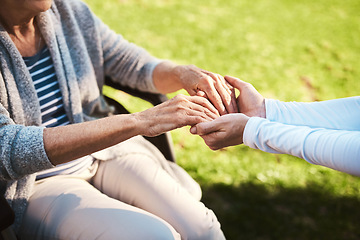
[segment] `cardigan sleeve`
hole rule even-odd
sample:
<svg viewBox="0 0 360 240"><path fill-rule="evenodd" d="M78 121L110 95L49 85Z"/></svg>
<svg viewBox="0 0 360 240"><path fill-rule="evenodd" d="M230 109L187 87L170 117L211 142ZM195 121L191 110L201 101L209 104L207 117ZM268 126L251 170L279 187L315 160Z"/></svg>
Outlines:
<svg viewBox="0 0 360 240"><path fill-rule="evenodd" d="M98 18L94 16L100 37L103 53L105 75L110 76L113 80L118 82L123 85L138 89L143 91L154 92L158 92L153 83L152 75L155 66L162 61L152 56L144 49L129 42L120 35L116 33L112 30Z"/></svg>
<svg viewBox="0 0 360 240"><path fill-rule="evenodd" d="M351 174L360 176L360 131L339 130L319 128L313 128L306 126L297 126L274 122L262 118L252 117L245 126L244 135L244 144L252 148L272 153L289 154L304 159L310 163L323 166Z"/></svg>
<svg viewBox="0 0 360 240"><path fill-rule="evenodd" d="M0 180L14 180L19 179L29 174L53 167L46 154L43 142L43 127L29 126L27 127L22 125L14 124L5 108L0 104Z"/></svg>
<svg viewBox="0 0 360 240"><path fill-rule="evenodd" d="M267 99L265 100L267 120L294 125L298 125L330 129L349 130L360 130L360 96L356 97L352 97L318 102L307 103L295 102L284 102L277 100Z"/></svg>

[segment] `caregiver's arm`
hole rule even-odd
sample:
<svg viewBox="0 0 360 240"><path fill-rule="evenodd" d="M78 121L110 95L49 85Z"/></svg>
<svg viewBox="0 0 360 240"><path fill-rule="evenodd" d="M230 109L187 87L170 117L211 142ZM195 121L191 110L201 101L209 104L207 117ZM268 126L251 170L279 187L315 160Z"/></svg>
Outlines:
<svg viewBox="0 0 360 240"><path fill-rule="evenodd" d="M274 153L281 153L288 154L302 158L313 164L320 165L354 175L360 176L360 131L331 130L320 128L312 128L304 126L296 126L273 122L262 118L253 117L248 120L245 127L243 140L245 145L255 149L259 149L263 151Z"/></svg>
<svg viewBox="0 0 360 240"><path fill-rule="evenodd" d="M273 122L263 118L255 117L250 118L243 114L237 113L222 116L210 122L206 122L200 123L191 128L191 133L200 135L211 149L216 150L225 147L243 143L249 147L271 153L288 154L304 159L310 163L325 166L337 170L355 175L360 176L360 131L331 130L320 128L312 128L305 126L296 126Z"/></svg>
<svg viewBox="0 0 360 240"><path fill-rule="evenodd" d="M355 130L360 130L360 97L354 97L330 100L326 101L309 103L295 102L283 102L278 100L264 99L251 84L229 76L224 77L231 85L239 90L240 94L237 100L239 108L239 112L243 113L249 116L265 117L271 121L294 125L300 125L314 127L318 127L330 129Z"/></svg>
<svg viewBox="0 0 360 240"><path fill-rule="evenodd" d="M318 127L330 129L349 130L360 130L360 97L348 97L350 98L345 98L316 102L307 103L299 102L283 102L278 100L268 99L265 101L267 118L271 121L281 122L282 123L296 125L303 125L313 127Z"/></svg>

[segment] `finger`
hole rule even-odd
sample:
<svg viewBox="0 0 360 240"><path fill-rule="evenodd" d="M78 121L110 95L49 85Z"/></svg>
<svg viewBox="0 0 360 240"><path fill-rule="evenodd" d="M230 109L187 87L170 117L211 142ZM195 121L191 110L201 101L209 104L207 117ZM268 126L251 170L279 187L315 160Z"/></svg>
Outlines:
<svg viewBox="0 0 360 240"><path fill-rule="evenodd" d="M185 125L192 126L193 126L200 123L205 122L209 122L215 119L205 114L199 114L199 112L193 111L194 112L189 111L186 117L187 119Z"/></svg>
<svg viewBox="0 0 360 240"><path fill-rule="evenodd" d="M232 104L234 111L234 113L238 113L239 111L237 101L235 90L235 88L232 88L231 97Z"/></svg>
<svg viewBox="0 0 360 240"><path fill-rule="evenodd" d="M198 89L194 89L192 88L190 89L186 89L186 90L189 94L191 96L196 96L198 92Z"/></svg>
<svg viewBox="0 0 360 240"><path fill-rule="evenodd" d="M204 135L211 134L209 133L215 132L220 130L220 125L216 120L212 120L214 121L202 122L197 124L190 129L190 131L192 134L196 134L201 136Z"/></svg>
<svg viewBox="0 0 360 240"><path fill-rule="evenodd" d="M205 92L204 92L200 90L197 92L197 96L200 97L204 98L209 101L206 101L206 107L210 107L213 112L218 116L220 116L220 115L217 109L210 103L208 98Z"/></svg>
<svg viewBox="0 0 360 240"><path fill-rule="evenodd" d="M234 111L229 113L237 113L239 112L238 107L237 101L236 92L235 88L229 83L225 80L226 81L226 85L231 91L230 95L231 97L231 101L232 111Z"/></svg>
<svg viewBox="0 0 360 240"><path fill-rule="evenodd" d="M201 106L207 110L208 110L215 114L217 117L220 116L219 111L214 107L216 106L212 105L210 101L206 98L198 96L194 96L190 101Z"/></svg>
<svg viewBox="0 0 360 240"><path fill-rule="evenodd" d="M220 142L222 141L218 141L219 137L217 136L218 134L218 132L213 132L205 135L201 135L206 145L212 150L217 150L223 148L223 144Z"/></svg>
<svg viewBox="0 0 360 240"><path fill-rule="evenodd" d="M190 99L186 104L181 106L177 111L181 110L180 111L187 116L191 116L204 118L203 119L203 121L210 121L217 118L219 116L216 109L210 104L209 103L207 107L206 104L202 105L201 104L201 100L197 102L195 99ZM201 97L196 97L205 100L207 100ZM195 124L201 121L198 121L193 124ZM211 110L208 108L212 108Z"/></svg>
<svg viewBox="0 0 360 240"><path fill-rule="evenodd" d="M195 114L193 113L191 114L186 111L193 110L199 112L195 115L204 114L208 115L212 119L218 118L219 114L217 110L206 98L198 96L188 96L180 94L176 96L167 102L169 103L167 104L170 109L174 107L172 106L178 106L172 110L170 111L181 112L187 112L186 114L190 116Z"/></svg>
<svg viewBox="0 0 360 240"><path fill-rule="evenodd" d="M245 87L247 83L237 78L230 76L225 76L225 80L229 83L234 87L240 90L244 87Z"/></svg>
<svg viewBox="0 0 360 240"><path fill-rule="evenodd" d="M214 120L213 118L203 112L200 112L196 110L192 109L186 109L186 111L179 111L168 120L171 121L167 124L171 125L172 124L176 126L176 128L182 127L185 126L193 126L199 123L206 122ZM174 129L174 128L175 127L171 128Z"/></svg>
<svg viewBox="0 0 360 240"><path fill-rule="evenodd" d="M218 74L216 74L219 84L221 84L221 85L226 91L229 95L231 94L233 87L226 81L224 77Z"/></svg>
<svg viewBox="0 0 360 240"><path fill-rule="evenodd" d="M195 125L191 127L189 131L190 131L190 133L195 135L196 133L197 135L197 126Z"/></svg>
<svg viewBox="0 0 360 240"><path fill-rule="evenodd" d="M214 80L212 77L208 76L207 75L208 81L207 79L208 83L206 86L202 86L203 89L200 89L205 92L207 96L210 101L215 107L219 112L222 116L223 115L227 113L226 108L223 103L221 96L217 90L214 84Z"/></svg>
<svg viewBox="0 0 360 240"><path fill-rule="evenodd" d="M213 120L219 117L219 115L211 111L205 107L201 106L197 104L194 104L189 106L189 111L187 114L190 116L199 116L203 118L204 120L209 121Z"/></svg>
<svg viewBox="0 0 360 240"><path fill-rule="evenodd" d="M206 93L200 90L198 90L196 95L202 97L207 98Z"/></svg>
<svg viewBox="0 0 360 240"><path fill-rule="evenodd" d="M231 101L230 105L230 109L229 113L236 113L237 111L237 106L236 99L235 88L228 83L225 79L224 77L223 80L225 86L228 90L230 97L230 101Z"/></svg>
<svg viewBox="0 0 360 240"><path fill-rule="evenodd" d="M236 113L237 111L237 107L235 95L233 93L233 87L229 84L227 82L221 75L209 72L205 72L214 79L215 83L215 87L220 96L222 100L222 102L228 114L229 113Z"/></svg>
<svg viewBox="0 0 360 240"><path fill-rule="evenodd" d="M222 99L224 105L228 113L236 113L237 111L237 107L234 89L231 85L227 83L225 79L220 75L218 75L218 80L216 85L215 85L218 92L219 92Z"/></svg>
<svg viewBox="0 0 360 240"><path fill-rule="evenodd" d="M197 96L184 96L188 101L190 104L191 108L195 109L199 111L209 111L216 115L217 117L220 116L219 111L212 105L208 99L203 97Z"/></svg>

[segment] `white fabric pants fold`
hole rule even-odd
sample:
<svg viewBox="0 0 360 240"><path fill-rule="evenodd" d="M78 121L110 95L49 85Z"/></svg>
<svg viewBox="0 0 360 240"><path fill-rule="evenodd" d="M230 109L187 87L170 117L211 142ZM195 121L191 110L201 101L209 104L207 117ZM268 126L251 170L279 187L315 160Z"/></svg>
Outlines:
<svg viewBox="0 0 360 240"><path fill-rule="evenodd" d="M155 147L141 137L136 137L120 144L123 149L120 155L110 160L104 161L97 160L92 167L82 175L55 176L38 181L35 186L24 219L21 231L21 239L142 239L209 239L220 240L225 238L214 213L199 201L201 194L200 186L179 166L166 160Z"/></svg>

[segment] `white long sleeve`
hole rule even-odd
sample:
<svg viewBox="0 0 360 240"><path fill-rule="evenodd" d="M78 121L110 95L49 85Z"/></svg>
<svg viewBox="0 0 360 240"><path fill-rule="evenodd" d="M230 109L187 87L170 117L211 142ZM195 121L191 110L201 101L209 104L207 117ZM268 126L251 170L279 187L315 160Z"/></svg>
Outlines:
<svg viewBox="0 0 360 240"><path fill-rule="evenodd" d="M249 120L244 131L244 144L252 148L273 153L280 153L293 155L304 159L310 163L324 166L354 175L360 176L360 97L349 98L327 101L312 104L300 103L283 103L279 101L271 100L267 100L267 114L270 119L266 119L254 117ZM271 106L276 108L271 109Z"/></svg>
<svg viewBox="0 0 360 240"><path fill-rule="evenodd" d="M318 127L330 129L349 130L360 130L360 96L353 97L317 102L306 103L300 102L283 102L278 100L268 99L265 100L267 120L294 125L299 125L313 127Z"/></svg>

